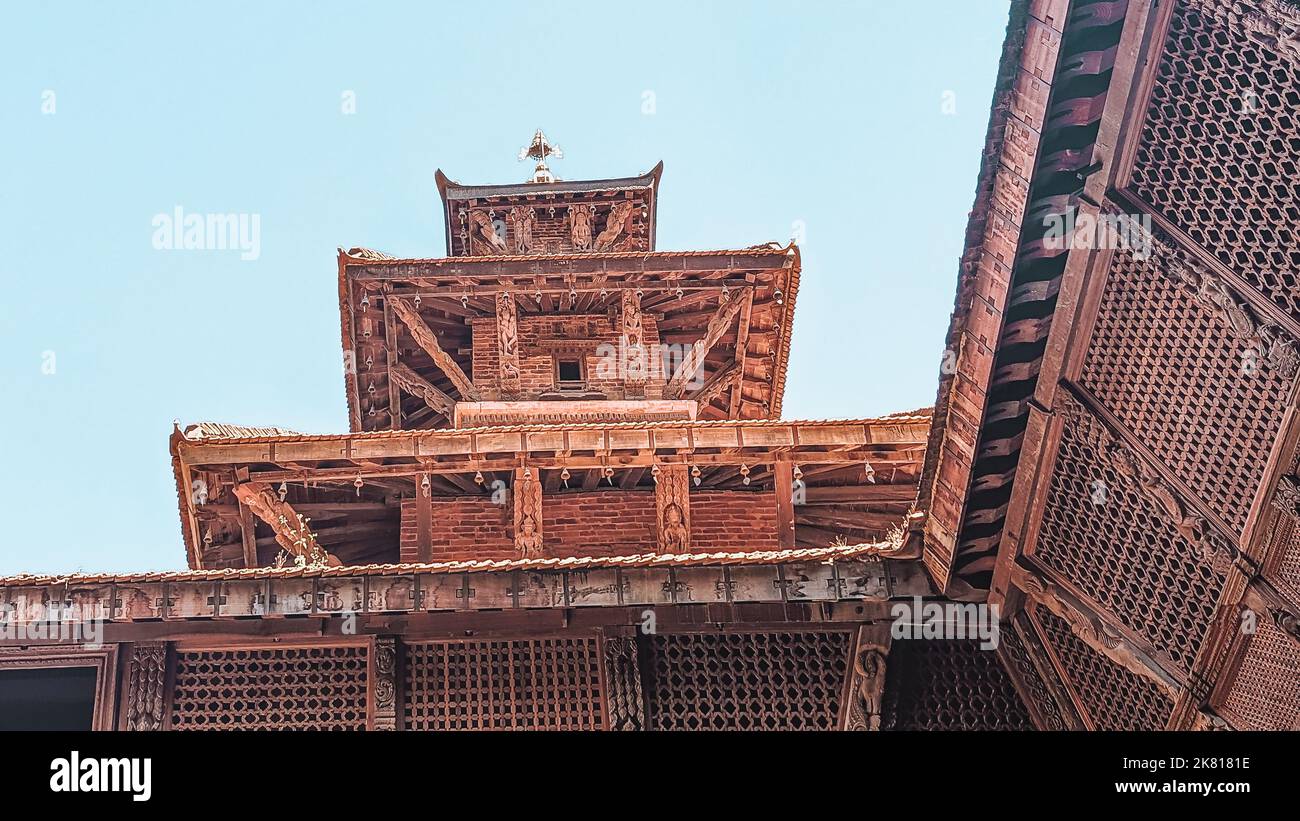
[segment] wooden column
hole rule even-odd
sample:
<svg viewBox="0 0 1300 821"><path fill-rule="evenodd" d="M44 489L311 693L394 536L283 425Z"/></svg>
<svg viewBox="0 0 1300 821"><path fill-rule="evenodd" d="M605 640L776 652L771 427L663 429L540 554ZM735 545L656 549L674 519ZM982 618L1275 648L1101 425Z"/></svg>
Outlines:
<svg viewBox="0 0 1300 821"><path fill-rule="evenodd" d="M621 331L625 368L625 389L627 398L632 399L644 398L649 364L649 355L645 347L640 296L635 289L622 289L621 294Z"/></svg>
<svg viewBox="0 0 1300 821"><path fill-rule="evenodd" d="M647 723L646 703L639 667L637 640L635 636L607 635L603 637L603 662L605 670L606 702L609 722L608 729L618 731L637 731L646 729Z"/></svg>
<svg viewBox="0 0 1300 821"><path fill-rule="evenodd" d="M689 494L690 482L688 465L660 465L655 485L658 544L660 553L687 553L690 549L690 503Z"/></svg>
<svg viewBox="0 0 1300 821"><path fill-rule="evenodd" d="M542 504L542 486L533 468L520 468L515 471L513 492L514 514L514 542L519 555L524 558L543 557Z"/></svg>
<svg viewBox="0 0 1300 821"><path fill-rule="evenodd" d="M428 474L422 474L417 484L416 506L417 556L419 562L427 563L433 561L432 542L432 509L431 490L423 485L431 480Z"/></svg>
<svg viewBox="0 0 1300 821"><path fill-rule="evenodd" d="M778 544L781 549L793 549L795 545L795 517L793 499L793 463L778 461L773 466L774 482L777 510Z"/></svg>
<svg viewBox="0 0 1300 821"><path fill-rule="evenodd" d="M398 729L397 707L399 700L399 689L401 680L398 671L398 642L394 636L376 636L373 641L369 670L370 690L370 729L378 731L389 731Z"/></svg>
<svg viewBox="0 0 1300 821"><path fill-rule="evenodd" d="M167 642L139 642L132 645L126 675L122 729L129 731L156 731L164 729L169 722L171 681L169 667L170 651Z"/></svg>
<svg viewBox="0 0 1300 821"><path fill-rule="evenodd" d="M841 720L843 729L859 731L880 731L883 718L883 699L890 640L889 623L862 625L857 632L852 650L848 687Z"/></svg>
<svg viewBox="0 0 1300 821"><path fill-rule="evenodd" d="M238 501L238 509L240 520L244 564L246 568L258 567L259 563L256 545L255 518L251 510L242 501Z"/></svg>
<svg viewBox="0 0 1300 821"><path fill-rule="evenodd" d="M499 368L499 378L500 398L504 400L515 400L521 396L518 332L517 305L513 294L504 291L497 294L495 302Z"/></svg>

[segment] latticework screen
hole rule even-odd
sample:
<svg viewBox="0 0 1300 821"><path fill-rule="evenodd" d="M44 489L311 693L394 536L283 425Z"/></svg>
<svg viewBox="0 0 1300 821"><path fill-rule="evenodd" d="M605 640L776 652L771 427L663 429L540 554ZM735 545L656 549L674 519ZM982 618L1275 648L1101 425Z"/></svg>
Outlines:
<svg viewBox="0 0 1300 821"><path fill-rule="evenodd" d="M367 690L367 652L364 646L337 647L190 651L177 652L172 724L175 729L363 730L366 726Z"/></svg>
<svg viewBox="0 0 1300 821"><path fill-rule="evenodd" d="M1060 662L1073 688L1099 730L1164 730L1173 709L1173 703L1155 683L1116 664L1075 636L1066 622L1047 609L1038 606L1035 612L1039 622L1044 629L1045 639Z"/></svg>
<svg viewBox="0 0 1300 821"><path fill-rule="evenodd" d="M405 646L405 728L418 730L527 729L582 730L603 728L597 639L590 637L522 640L468 641L409 644Z"/></svg>
<svg viewBox="0 0 1300 821"><path fill-rule="evenodd" d="M654 635L646 643L648 662L646 666L649 728L661 730L827 730L836 728L845 680L851 634L837 631L807 632L722 633Z"/></svg>
<svg viewBox="0 0 1300 821"><path fill-rule="evenodd" d="M1224 707L1241 729L1266 730L1300 730L1300 649L1295 641L1271 623L1262 619L1257 622L1257 632L1251 638Z"/></svg>
<svg viewBox="0 0 1300 821"><path fill-rule="evenodd" d="M994 650L982 650L979 640L947 640L913 639L893 641L886 670L883 730L1034 730L1031 718Z"/></svg>
<svg viewBox="0 0 1300 821"><path fill-rule="evenodd" d="M1019 618L1004 624L1000 632L1001 649L1008 665L1014 665L1014 670L1045 725L1043 729L1054 730L1066 729L1067 725L1056 699L1031 658L1028 644L1021 634L1021 630L1032 629L1021 613Z"/></svg>
<svg viewBox="0 0 1300 821"><path fill-rule="evenodd" d="M1277 438L1293 378L1270 366L1261 343L1241 334L1197 298L1195 292L1158 267L1177 263L1179 253L1168 247L1157 259L1140 260L1127 251L1116 251L1098 313L1098 318L1082 378L1083 384L1201 499L1240 532L1244 528L1252 499L1262 478L1272 445Z"/></svg>
<svg viewBox="0 0 1300 821"><path fill-rule="evenodd" d="M1189 669L1213 616L1224 580L1200 557L1198 548L1187 542L1169 522L1166 512L1138 483L1111 463L1107 453L1107 438L1101 424L1062 392L1057 403L1075 408L1064 427L1035 556L1119 618L1126 626L1142 635L1184 669Z"/></svg>
<svg viewBox="0 0 1300 821"><path fill-rule="evenodd" d="M1132 186L1140 195L1186 229L1190 236L1296 317L1300 318L1300 191L1294 183L1300 176L1296 161L1300 129L1295 113L1300 100L1300 70L1277 49L1252 37L1250 15L1258 14L1259 0L1181 0L1176 5L1135 164Z"/></svg>

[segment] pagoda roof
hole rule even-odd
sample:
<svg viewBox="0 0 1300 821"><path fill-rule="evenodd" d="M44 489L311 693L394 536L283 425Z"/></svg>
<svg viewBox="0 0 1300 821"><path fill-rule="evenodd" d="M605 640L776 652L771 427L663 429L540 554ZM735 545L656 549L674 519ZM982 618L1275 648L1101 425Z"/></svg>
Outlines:
<svg viewBox="0 0 1300 821"><path fill-rule="evenodd" d="M733 388L714 394L726 408L702 406L702 417L776 418L780 416L800 273L800 256L797 246L770 243L742 249L701 251L595 252L517 256L468 256L400 259L367 249L338 250L341 334L344 356L357 364L366 361L359 344L358 321L373 303L378 316L385 298L420 299L420 310L437 328L442 345L464 373L469 372L470 318L493 316L493 294L506 289L524 296L540 295L537 312L556 311L561 302L577 296L577 310L603 312L621 289L648 290L642 309L664 317L659 323L681 339L704 338L719 303L730 293L747 300L735 333L726 334L710 352L706 370L717 374L732 370ZM359 399L362 368L355 368L345 379L351 429L358 431L384 424L384 420L367 421ZM420 360L411 365L418 375L454 400L463 400L459 386L437 362ZM414 414L423 429L451 424L447 414L430 414L418 397L403 398L403 420ZM376 363L381 372L389 363Z"/></svg>

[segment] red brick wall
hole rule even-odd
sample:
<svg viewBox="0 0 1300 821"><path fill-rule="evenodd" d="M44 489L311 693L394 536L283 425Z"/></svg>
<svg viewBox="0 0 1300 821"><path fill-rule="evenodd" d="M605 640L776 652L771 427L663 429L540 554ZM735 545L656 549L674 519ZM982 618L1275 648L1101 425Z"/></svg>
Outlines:
<svg viewBox="0 0 1300 821"><path fill-rule="evenodd" d="M655 499L652 490L611 490L586 493L562 493L543 496L543 534L546 554L551 556L624 555L657 551ZM692 491L691 496L692 552L778 549L775 496L772 492ZM434 561L514 558L512 505L495 505L487 498L459 497L451 500L433 500L432 535ZM400 549L401 561L418 561L415 500L406 500L402 503Z"/></svg>
<svg viewBox="0 0 1300 821"><path fill-rule="evenodd" d="M774 492L696 491L690 493L692 552L755 550L778 550L776 502Z"/></svg>
<svg viewBox="0 0 1300 821"><path fill-rule="evenodd" d="M543 537L547 552L552 554L573 555L618 555L655 552L657 543L655 498L653 490L635 491L610 490L586 493L543 495Z"/></svg>
<svg viewBox="0 0 1300 821"><path fill-rule="evenodd" d="M515 557L512 529L513 505L495 505L489 498L459 497L445 500L438 499L432 500L432 552L434 562L475 558L499 559ZM415 499L403 500L401 510L400 555L401 561L418 561L418 547Z"/></svg>
<svg viewBox="0 0 1300 821"><path fill-rule="evenodd" d="M599 392L612 399L625 399L625 374L615 358L605 369L612 374L601 379L603 356L597 354L597 346L607 343L618 351L620 334L608 315L588 315L566 317L544 316L519 316L520 380L523 399L536 399L540 394L554 389L554 348L572 343L582 343L587 389ZM490 398L500 397L497 385L498 361L495 318L472 319L472 378ZM643 333L645 346L657 345L659 337L655 318L643 314ZM647 380L644 399L661 399L666 380L662 375ZM529 300L531 296L523 292L518 299ZM562 354L567 359L577 356Z"/></svg>

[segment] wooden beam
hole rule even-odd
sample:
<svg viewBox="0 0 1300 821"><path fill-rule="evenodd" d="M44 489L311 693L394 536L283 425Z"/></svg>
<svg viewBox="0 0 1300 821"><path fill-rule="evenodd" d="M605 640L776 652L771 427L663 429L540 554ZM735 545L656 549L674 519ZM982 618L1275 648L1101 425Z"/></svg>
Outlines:
<svg viewBox="0 0 1300 821"><path fill-rule="evenodd" d="M402 415L399 386L393 376L393 372L398 363L397 336L395 321L390 304L386 302L384 308L384 320L388 398L389 410L389 427L393 430L398 430L402 428Z"/></svg>
<svg viewBox="0 0 1300 821"><path fill-rule="evenodd" d="M287 502L281 501L268 483L248 482L235 485L234 492L238 500L272 528L277 543L290 554L303 560L310 565L322 565L337 566L340 562L318 545L305 520Z"/></svg>
<svg viewBox="0 0 1300 821"><path fill-rule="evenodd" d="M244 567L251 568L259 566L258 554L256 544L255 523L253 513L247 505L240 501L237 506L241 528L242 538Z"/></svg>
<svg viewBox="0 0 1300 821"><path fill-rule="evenodd" d="M393 312L407 327L416 343L428 354L451 381L466 401L477 401L481 398L479 392L454 359L440 345L436 335L421 318L417 310L403 299L389 297Z"/></svg>
<svg viewBox="0 0 1300 821"><path fill-rule="evenodd" d="M778 546L783 549L793 549L795 545L795 517L793 499L793 463L778 460L773 466L774 484L777 510Z"/></svg>
<svg viewBox="0 0 1300 821"><path fill-rule="evenodd" d="M733 296L718 308L710 319L704 336L695 342L682 363L665 387L664 398L672 399L680 398L688 382L692 380L703 366L707 354L729 327L748 300L740 296Z"/></svg>
<svg viewBox="0 0 1300 821"><path fill-rule="evenodd" d="M745 373L748 340L754 297L754 292L751 288L746 294L745 303L741 311L735 347L735 366L737 370L737 376L731 390L728 416L735 418L739 416Z"/></svg>
<svg viewBox="0 0 1300 821"><path fill-rule="evenodd" d="M699 409L703 410L716 398L720 396L742 378L735 362L718 372L698 391L692 397L698 404Z"/></svg>
<svg viewBox="0 0 1300 821"><path fill-rule="evenodd" d="M420 398L431 409L444 415L449 419L453 418L455 402L452 398L434 386L406 365L395 361L391 368L390 377L395 385L411 395Z"/></svg>

